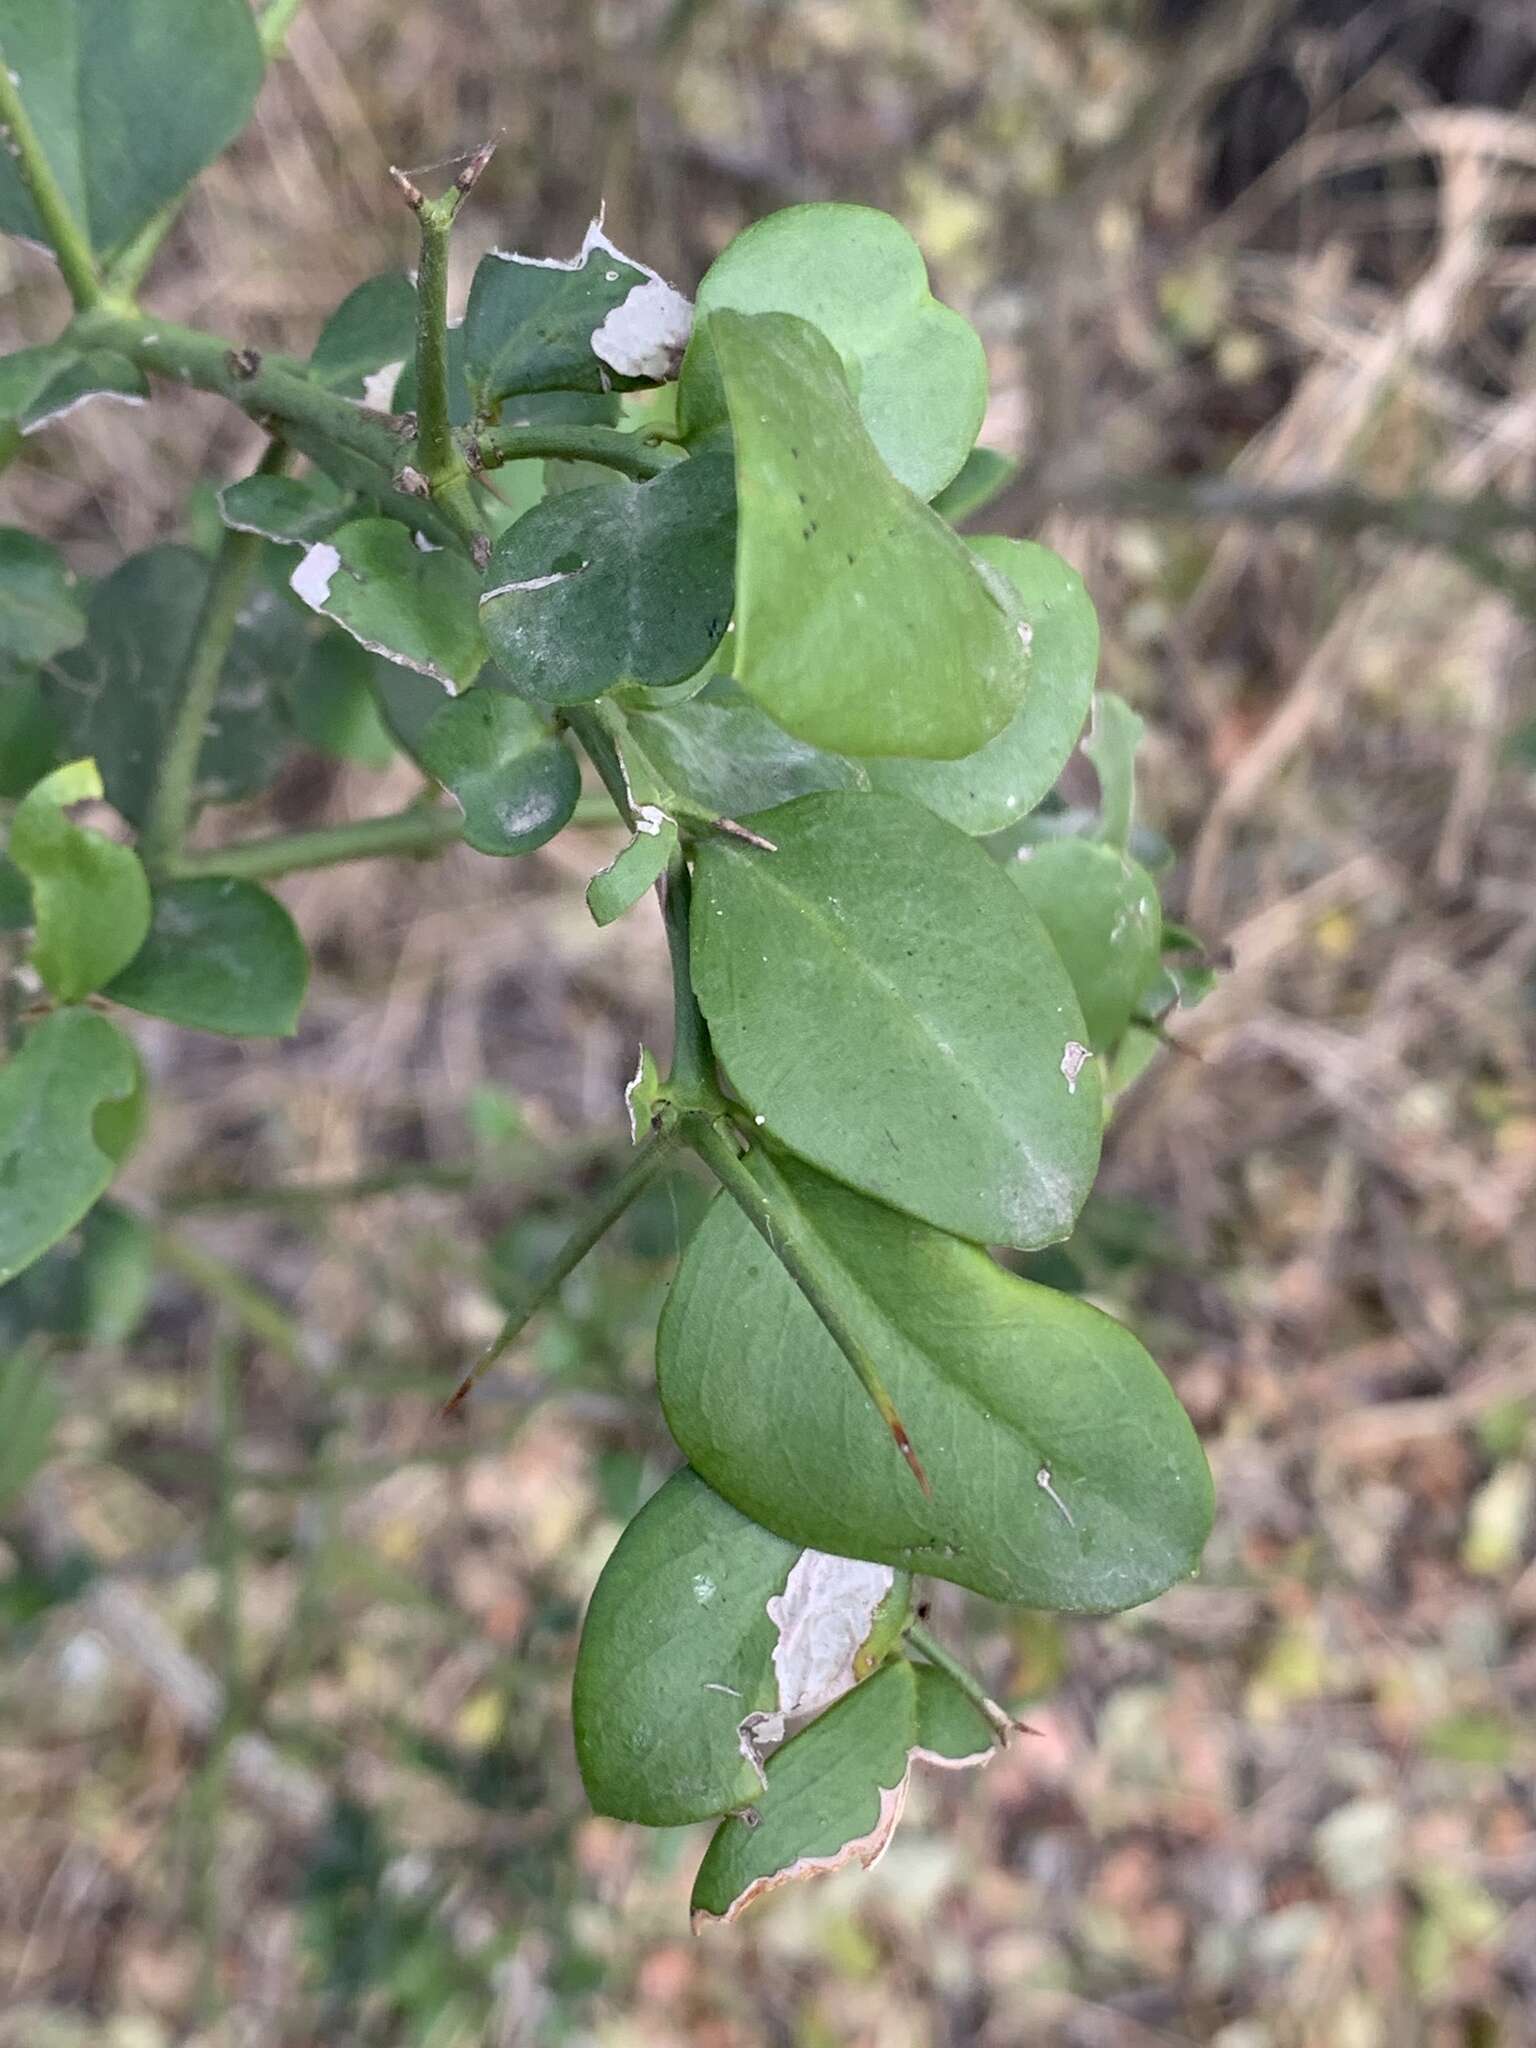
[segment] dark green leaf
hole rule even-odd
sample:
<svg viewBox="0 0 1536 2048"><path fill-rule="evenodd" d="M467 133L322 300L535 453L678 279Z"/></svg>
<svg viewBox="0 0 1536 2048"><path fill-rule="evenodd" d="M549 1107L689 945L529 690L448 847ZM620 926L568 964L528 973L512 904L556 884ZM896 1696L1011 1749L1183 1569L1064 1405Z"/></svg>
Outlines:
<svg viewBox="0 0 1536 2048"><path fill-rule="evenodd" d="M793 314L821 331L839 353L870 437L890 471L921 498L929 498L959 472L981 426L988 389L983 344L962 317L932 298L921 250L896 220L872 208L813 202L785 209L750 226L729 245L706 274L697 295L699 320L725 307L747 314ZM723 420L724 411L707 344L690 350L680 383L679 410L685 435L692 440Z"/></svg>
<svg viewBox="0 0 1536 2048"><path fill-rule="evenodd" d="M150 389L144 376L128 359L105 352L84 352L63 341L26 349L0 358L0 422L12 423L25 437L95 397L111 397L137 404L146 401Z"/></svg>
<svg viewBox="0 0 1536 2048"><path fill-rule="evenodd" d="M973 840L903 798L836 794L809 796L753 819L753 828L779 848L770 854L721 836L700 846L696 861L693 951L694 982L719 1055L735 1089L781 1141L829 1172L958 1235L1027 1248L1067 1236L1092 1183L1101 1137L1101 1091L1091 1064L1084 1070L1085 1028L1070 982L1037 919L1003 872Z"/></svg>
<svg viewBox="0 0 1536 2048"><path fill-rule="evenodd" d="M481 585L470 562L456 551L419 546L405 527L390 518L353 520L308 549L291 580L294 591L310 608L333 619L374 654L434 678L450 690L468 686L485 662L486 648L476 614Z"/></svg>
<svg viewBox="0 0 1536 2048"><path fill-rule="evenodd" d="M160 546L130 558L92 590L88 603L88 637L83 645L56 658L44 682L45 697L74 754L96 759L110 802L136 824L144 820L206 588L210 564L190 547ZM251 794L271 779L286 745L273 705L275 679L300 656L303 622L278 595L258 589L248 603L227 659L219 696L200 754L196 791L200 800L226 801Z"/></svg>
<svg viewBox="0 0 1536 2048"><path fill-rule="evenodd" d="M325 630L310 644L301 667L285 679L284 696L294 729L305 742L321 751L379 772L388 768L398 756L395 744L381 717L372 689L375 671L383 665L345 634ZM434 713L443 703L441 689L426 678L411 677L430 696Z"/></svg>
<svg viewBox="0 0 1536 2048"><path fill-rule="evenodd" d="M133 958L149 929L150 887L136 853L98 831L74 824L65 807L103 796L103 786L94 762L85 759L60 768L40 782L20 805L11 824L10 857L29 879L33 898L35 935L30 958L46 987L60 1002L75 1002L102 987Z"/></svg>
<svg viewBox="0 0 1536 2048"><path fill-rule="evenodd" d="M51 1370L43 1358L23 1352L0 1359L0 1512L11 1506L46 1462L63 1405Z"/></svg>
<svg viewBox="0 0 1536 2048"><path fill-rule="evenodd" d="M31 1029L19 1050L0 1069L0 1285L11 1279L73 1228L108 1185L114 1172L115 1141L104 1151L97 1119L104 1107L130 1103L139 1086L139 1068L132 1046L106 1018L84 1009L70 1008L54 1012Z"/></svg>
<svg viewBox="0 0 1536 2048"><path fill-rule="evenodd" d="M1162 1374L1131 1333L1096 1309L1001 1269L985 1251L900 1216L787 1159L778 1168L806 1223L841 1277L838 1305L871 1349L930 1480L931 1498L918 1489L883 1423L805 1299L730 1199L719 1196L685 1254L658 1332L658 1383L670 1429L697 1472L743 1512L788 1539L953 1580L993 1598L1051 1610L1110 1611L1144 1602L1195 1568L1213 1511L1209 1475L1195 1434Z"/></svg>
<svg viewBox="0 0 1536 2048"><path fill-rule="evenodd" d="M557 495L536 506L501 537L490 566L480 615L491 646L514 687L533 700L558 705L588 700L621 683L668 684L690 677L702 667L727 630L732 606L734 511L731 463L721 456L705 456L678 464L647 484L589 487Z"/></svg>
<svg viewBox="0 0 1536 2048"><path fill-rule="evenodd" d="M31 891L25 876L7 856L0 854L0 931L11 932L29 929L33 920L33 908Z"/></svg>
<svg viewBox="0 0 1536 2048"><path fill-rule="evenodd" d="M384 725L406 752L418 761L421 741L427 727L445 703L441 686L417 672L371 656L370 685Z"/></svg>
<svg viewBox="0 0 1536 2048"><path fill-rule="evenodd" d="M130 965L103 991L111 1000L178 1024L233 1036L284 1036L295 1030L308 979L308 958L298 932L285 908L256 884L243 880L209 877L169 882L155 889L150 934Z"/></svg>
<svg viewBox="0 0 1536 2048"><path fill-rule="evenodd" d="M680 841L675 821L650 807L643 807L637 815L641 828L607 866L593 876L586 890L587 906L595 922L602 928L624 914L660 879Z"/></svg>
<svg viewBox="0 0 1536 2048"><path fill-rule="evenodd" d="M403 272L388 272L358 285L327 320L310 359L310 373L329 389L381 411L392 410L394 385L406 362L413 358L417 317L417 296L414 284Z"/></svg>
<svg viewBox="0 0 1536 2048"><path fill-rule="evenodd" d="M302 479L283 476L251 475L224 487L218 494L218 507L224 524L234 530L258 534L278 543L307 545L327 536L348 519L351 500L327 477L317 473Z"/></svg>
<svg viewBox="0 0 1536 2048"><path fill-rule="evenodd" d="M986 535L968 543L975 554L1014 588L1021 618L1030 628L1029 675L1022 702L1008 725L979 751L960 761L869 761L866 765L872 787L913 798L971 835L996 832L1032 810L1054 784L1073 752L1091 703L1099 640L1097 617L1079 576L1053 552L1037 544Z"/></svg>
<svg viewBox="0 0 1536 2048"><path fill-rule="evenodd" d="M933 510L955 526L980 512L1005 490L1017 472L1018 464L1013 458L992 449L978 446L971 449L957 475L932 500Z"/></svg>
<svg viewBox="0 0 1536 2048"><path fill-rule="evenodd" d="M1121 1037L1160 960L1162 914L1155 884L1144 868L1111 845L1066 839L1020 852L1008 869L1044 925L1070 977L1088 1028L1088 1043L1095 1052L1107 1052Z"/></svg>
<svg viewBox="0 0 1536 2048"><path fill-rule="evenodd" d="M573 1693L574 1729L584 1785L596 1811L656 1827L710 1818L749 1804L763 1788L762 1758L784 1735L786 1720L821 1711L865 1674L862 1653L886 1601L905 1612L909 1581L888 1567L804 1552L744 1518L686 1468L667 1483L630 1523L599 1580L584 1624Z"/></svg>
<svg viewBox="0 0 1536 2048"><path fill-rule="evenodd" d="M739 524L733 674L786 729L817 746L856 756L897 755L950 759L972 754L1005 727L1023 699L1029 672L1028 635L1011 586L975 558L950 528L889 474L859 417L837 354L818 331L790 315L719 312L709 322L734 428Z"/></svg>
<svg viewBox="0 0 1536 2048"><path fill-rule="evenodd" d="M0 653L24 664L39 664L63 649L77 644L85 635L85 617L74 594L74 578L55 549L21 529L0 526Z"/></svg>
<svg viewBox="0 0 1536 2048"><path fill-rule="evenodd" d="M153 1279L153 1232L138 1216L106 1199L90 1210L80 1227L0 1291L0 1345L14 1345L37 1333L80 1342L119 1344L128 1341L147 1307Z"/></svg>
<svg viewBox="0 0 1536 2048"><path fill-rule="evenodd" d="M580 771L570 750L531 706L494 688L478 687L438 708L414 749L421 764L449 790L464 811L466 843L489 855L521 855L547 843L568 822L580 793Z"/></svg>
<svg viewBox="0 0 1536 2048"><path fill-rule="evenodd" d="M174 199L245 125L261 81L264 62L247 0L16 0L0 0L0 48L67 202L102 257L115 252ZM0 229L46 241L18 166L8 154L0 156Z"/></svg>
<svg viewBox="0 0 1536 2048"><path fill-rule="evenodd" d="M748 1904L785 1884L858 1864L868 1869L884 1851L903 1811L912 1762L918 1758L951 1769L986 1763L994 1752L985 1722L942 1674L898 1659L862 1684L783 1746L767 1765L767 1784L747 1815L728 1817L717 1829L697 1874L691 1902L695 1932L711 1921L732 1921Z"/></svg>
<svg viewBox="0 0 1536 2048"><path fill-rule="evenodd" d="M510 252L492 251L479 264L472 285L464 324L469 382L480 410L489 411L507 396L558 390L601 392L626 383L663 381L676 374L692 321L689 304L648 269L617 252L594 221L574 260L533 259Z"/></svg>

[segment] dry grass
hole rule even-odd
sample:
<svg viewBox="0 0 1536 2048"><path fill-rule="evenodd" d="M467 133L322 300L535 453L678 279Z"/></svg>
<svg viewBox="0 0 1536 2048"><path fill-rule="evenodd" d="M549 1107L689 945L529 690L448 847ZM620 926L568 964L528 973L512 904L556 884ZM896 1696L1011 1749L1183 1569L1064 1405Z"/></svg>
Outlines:
<svg viewBox="0 0 1536 2048"><path fill-rule="evenodd" d="M647 1389L649 1328L665 1268L631 1248L595 1262L455 1445L429 1430L428 1399L493 1319L481 1247L510 1220L522 1258L619 1115L635 1038L663 1030L658 932L642 917L595 935L579 899L599 846L578 836L510 872L466 854L285 884L322 967L302 1038L278 1053L143 1034L166 1104L131 1185L146 1200L211 1179L304 1181L465 1154L464 1105L488 1082L519 1095L535 1137L510 1154L510 1186L274 1216L195 1214L181 1227L289 1300L307 1333L299 1355L254 1354L241 1385L242 1654L261 1751L206 1762L208 1720L165 1651L222 1658L205 1315L171 1286L133 1354L73 1360L66 1456L45 1518L117 1567L107 1590L54 1612L6 1674L0 1796L0 2043L26 2045L603 2042L605 2048L1220 2043L1222 2048L1377 2048L1536 2040L1536 1230L1536 874L1532 784L1504 743L1532 715L1533 622L1442 554L1285 528L1160 525L1056 510L1051 479L1197 468L1265 488L1352 479L1382 490L1533 488L1533 115L1439 107L1389 65L1335 95L1320 43L1316 123L1227 213L1211 213L1181 69L1232 62L1234 19L1174 60L1111 9L825 0L753 7L314 0L239 152L209 174L152 287L152 303L245 340L301 346L344 289L408 251L384 167L505 134L464 244L566 249L601 195L617 238L684 281L750 212L804 193L870 199L903 212L993 346L994 432L1033 459L1010 507L1084 568L1105 622L1105 674L1151 721L1145 811L1181 852L1172 897L1234 965L1116 1122L1106 1186L1153 1219L1163 1250L1094 1277L1163 1357L1210 1444L1222 1507L1204 1576L1137 1615L1068 1629L944 1597L945 1614L1042 1733L960 1790L930 1791L877 1875L788 1895L722 1941L681 1936L693 1846L582 1818L563 1697L581 1602L619 1519L668 1458ZM190 473L233 474L251 442L212 402L182 397L148 414L97 408L8 476L9 511L60 536L85 569L174 529ZM355 775L291 778L273 800L285 818L389 808L389 786ZM55 309L35 263L16 256L16 327L36 339ZM316 1841L351 1844L355 1925L316 1878Z"/></svg>

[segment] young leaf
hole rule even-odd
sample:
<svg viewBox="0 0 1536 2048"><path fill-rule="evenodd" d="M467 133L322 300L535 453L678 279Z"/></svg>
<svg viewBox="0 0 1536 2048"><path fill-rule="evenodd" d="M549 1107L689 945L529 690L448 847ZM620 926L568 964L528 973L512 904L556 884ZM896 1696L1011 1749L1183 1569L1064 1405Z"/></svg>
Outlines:
<svg viewBox="0 0 1536 2048"><path fill-rule="evenodd" d="M475 612L481 586L471 563L453 550L420 548L403 525L385 517L353 520L308 549L290 585L310 608L333 619L374 654L434 678L450 691L468 686L483 666L487 651Z"/></svg>
<svg viewBox="0 0 1536 2048"><path fill-rule="evenodd" d="M309 964L304 945L286 909L252 881L210 877L168 882L154 891L150 933L130 964L102 993L127 1007L186 1026L232 1036L285 1036L295 1030L307 983Z"/></svg>
<svg viewBox="0 0 1536 2048"><path fill-rule="evenodd" d="M745 229L716 260L700 285L697 306L699 321L725 307L747 314L795 314L825 334L841 358L869 435L889 470L921 498L928 499L958 473L981 427L987 396L986 360L980 339L963 318L931 297L922 251L896 220L870 207L813 202L781 210ZM686 438L695 439L722 421L725 412L708 342L689 350L680 382L679 415Z"/></svg>
<svg viewBox="0 0 1536 2048"><path fill-rule="evenodd" d="M1033 543L985 535L967 542L973 553L1013 587L1021 617L1029 629L1029 678L1020 707L1003 731L967 759L941 762L876 760L865 764L872 787L913 798L971 835L999 831L1033 809L1056 782L1076 744L1091 703L1099 640L1097 618L1079 575L1049 549Z"/></svg>
<svg viewBox="0 0 1536 2048"><path fill-rule="evenodd" d="M976 560L950 528L891 476L864 427L835 349L818 331L791 315L716 312L708 322L734 430L739 516L734 675L785 729L814 745L841 753L951 759L972 754L1007 724L1023 698L1029 671L1028 633L1009 584Z"/></svg>
<svg viewBox="0 0 1536 2048"><path fill-rule="evenodd" d="M11 824L10 857L29 879L33 898L35 935L30 958L46 987L60 1002L73 1003L101 987L133 958L149 929L151 892L137 854L97 831L71 822L66 806L103 796L102 781L93 761L81 760L60 768L40 782L20 805Z"/></svg>
<svg viewBox="0 0 1536 2048"><path fill-rule="evenodd" d="M506 531L492 556L480 616L490 645L515 688L530 699L551 705L585 701L623 683L666 685L695 675L721 640L731 617L735 520L731 463L723 456L702 456L676 465L646 484L586 487L547 498Z"/></svg>
<svg viewBox="0 0 1536 2048"><path fill-rule="evenodd" d="M479 264L472 284L464 325L469 383L479 410L489 412L509 395L562 391L606 392L615 385L662 382L676 374L691 327L690 304L648 268L617 252L594 220L575 259L534 259L510 252L492 251Z"/></svg>
<svg viewBox="0 0 1536 2048"><path fill-rule="evenodd" d="M608 865L591 878L586 893L587 906L596 924L602 928L624 914L660 879L680 841L676 822L652 806L642 806L637 813L637 833Z"/></svg>
<svg viewBox="0 0 1536 2048"><path fill-rule="evenodd" d="M317 473L302 479L284 476L251 475L227 485L218 494L218 507L224 524L234 530L258 534L280 544L310 544L324 538L347 520L353 501L326 476Z"/></svg>
<svg viewBox="0 0 1536 2048"><path fill-rule="evenodd" d="M107 1140L96 1120L106 1108L131 1103L141 1078L133 1047L107 1019L86 1009L66 1008L54 1012L31 1029L18 1051L0 1069L0 1185L6 1196L0 1207L0 1285L10 1280L72 1229L110 1183L118 1153L120 1132Z"/></svg>
<svg viewBox="0 0 1536 2048"><path fill-rule="evenodd" d="M0 654L26 664L37 664L84 639L86 620L74 594L74 579L55 549L21 529L0 526Z"/></svg>
<svg viewBox="0 0 1536 2048"><path fill-rule="evenodd" d="M884 1566L802 1551L746 1519L685 1468L664 1485L627 1528L597 1584L583 1628L573 1691L574 1729L583 1782L595 1811L661 1827L710 1818L750 1803L763 1788L763 1755L783 1737L787 1721L821 1711L863 1676L862 1653L886 1604L903 1617L910 1581Z"/></svg>
<svg viewBox="0 0 1536 2048"><path fill-rule="evenodd" d="M0 49L65 198L101 257L111 256L183 189L239 132L250 114L263 73L261 48L247 0L31 0L0 0ZM0 154L0 230L46 241L20 170L9 154Z"/></svg>
<svg viewBox="0 0 1536 2048"><path fill-rule="evenodd" d="M130 558L92 589L87 606L88 631L85 643L58 656L44 678L44 696L75 755L95 758L110 802L135 824L143 823L207 582L210 565L195 549L160 545ZM220 693L200 754L197 789L200 800L226 801L256 792L274 772L287 743L272 704L274 679L301 656L303 622L277 594L258 589L249 602L226 663Z"/></svg>
<svg viewBox="0 0 1536 2048"><path fill-rule="evenodd" d="M1212 1518L1211 1480L1196 1436L1161 1372L1130 1332L1094 1308L1002 1269L983 1250L903 1217L785 1158L776 1167L844 1282L838 1305L872 1350L930 1480L931 1496L916 1488L886 1429L812 1309L734 1203L719 1195L685 1253L658 1331L658 1385L670 1429L695 1470L738 1509L790 1540L952 1580L992 1598L1045 1609L1106 1612L1145 1602L1195 1567Z"/></svg>
<svg viewBox="0 0 1536 2048"><path fill-rule="evenodd" d="M150 390L146 378L129 359L101 351L81 351L71 343L60 341L18 351L0 358L0 422L14 426L23 436L30 435L96 397L108 397L134 404L146 403Z"/></svg>
<svg viewBox="0 0 1536 2048"><path fill-rule="evenodd" d="M913 1762L920 1759L952 1770L987 1763L996 1750L983 1719L942 1673L898 1660L886 1666L784 1745L767 1764L767 1783L748 1815L728 1817L717 1829L697 1874L691 1903L695 1932L711 1921L733 1921L750 1903L787 1883L858 1864L869 1869L882 1855L903 1812Z"/></svg>
<svg viewBox="0 0 1536 2048"><path fill-rule="evenodd" d="M754 828L779 849L771 855L724 836L703 843L696 858L692 950L696 991L731 1084L779 1140L827 1171L938 1226L978 1241L1029 1248L1066 1237L1093 1181L1102 1131L1097 1074L1071 1066L1087 1032L1069 981L1038 920L983 848L925 810L896 796L812 795L753 819Z"/></svg>
<svg viewBox="0 0 1536 2048"><path fill-rule="evenodd" d="M971 449L958 473L932 500L933 510L951 524L956 525L980 512L1005 490L1017 472L1018 464L1013 458L993 449L978 446Z"/></svg>
<svg viewBox="0 0 1536 2048"><path fill-rule="evenodd" d="M570 818L580 792L580 771L569 748L529 704L492 688L478 687L438 708L414 750L421 765L450 791L464 813L466 842L482 853L501 856L524 854L550 841Z"/></svg>
<svg viewBox="0 0 1536 2048"><path fill-rule="evenodd" d="M1160 902L1155 884L1144 868L1113 846L1079 840L1062 840L1020 851L1007 869L1042 921L1072 981L1087 1027L1088 1043L1095 1053L1107 1052L1118 1042L1159 966L1162 939Z"/></svg>
<svg viewBox="0 0 1536 2048"><path fill-rule="evenodd" d="M417 318L417 293L407 274L397 271L379 275L354 288L327 320L310 358L310 374L329 389L378 411L393 410L395 385L404 366L413 357Z"/></svg>

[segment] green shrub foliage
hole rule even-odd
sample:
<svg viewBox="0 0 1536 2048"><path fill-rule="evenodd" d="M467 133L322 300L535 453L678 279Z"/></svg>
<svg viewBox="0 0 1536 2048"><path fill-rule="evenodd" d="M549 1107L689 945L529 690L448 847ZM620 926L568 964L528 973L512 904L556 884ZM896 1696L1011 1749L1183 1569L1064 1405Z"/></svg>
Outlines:
<svg viewBox="0 0 1536 2048"><path fill-rule="evenodd" d="M717 1921L791 1877L874 1858L894 1827L912 1768L984 1763L1009 1721L915 1617L914 1572L1032 1607L1098 1613L1144 1602L1196 1567L1211 1518L1210 1481L1196 1437L1151 1356L1101 1310L1021 1276L1015 1256L1069 1238L1093 1184L1105 1121L1171 1005L1204 992L1196 942L1165 921L1133 822L1136 719L1095 689L1098 623L1080 577L1036 542L956 530L1007 484L1011 465L976 442L987 400L982 343L931 291L922 255L897 222L860 206L799 205L752 225L717 258L693 304L594 227L574 258L484 257L460 328L446 320L446 243L485 153L437 198L401 181L420 225L419 260L346 295L305 362L171 324L139 304L139 287L185 187L249 115L266 43L242 0L0 0L0 227L53 248L74 309L55 340L0 361L0 454L96 395L143 401L168 381L217 391L264 423L272 442L258 472L204 496L191 545L157 545L84 589L47 539L0 530L0 929L13 987L0 1091L0 1326L58 1317L105 1252L148 1257L143 1226L102 1199L144 1115L134 1012L220 1035L294 1031L309 979L304 941L267 882L288 869L463 843L489 859L529 855L607 792L627 838L587 891L598 924L661 892L677 997L671 1070L644 1053L630 1099L636 1154L551 1274L552 1286L670 1157L691 1148L719 1185L683 1257L659 1329L659 1398L686 1462L623 1533L590 1603L575 1677L575 1745L593 1805L637 1824L718 1823L697 1880L696 1917ZM256 793L306 747L377 769L404 751L430 782L420 804L367 825L230 844L197 828L207 808ZM1101 803L1067 810L1052 792L1084 731Z"/></svg>

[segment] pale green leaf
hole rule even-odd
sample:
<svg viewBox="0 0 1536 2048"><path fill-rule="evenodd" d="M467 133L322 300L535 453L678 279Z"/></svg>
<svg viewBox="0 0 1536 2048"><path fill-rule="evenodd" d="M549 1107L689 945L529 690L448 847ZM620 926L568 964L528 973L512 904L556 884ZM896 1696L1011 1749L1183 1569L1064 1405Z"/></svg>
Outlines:
<svg viewBox="0 0 1536 2048"><path fill-rule="evenodd" d="M659 881L679 843L678 827L672 819L648 806L642 806L636 817L640 829L611 862L591 878L585 896L592 918L602 928L632 908Z"/></svg>
<svg viewBox="0 0 1536 2048"><path fill-rule="evenodd" d="M132 959L150 928L150 888L137 854L98 831L71 822L66 806L103 796L103 786L94 762L85 759L60 768L40 782L18 807L10 828L9 855L30 881L35 931L30 958L45 986L60 1002L73 1003L104 986Z"/></svg>
<svg viewBox="0 0 1536 2048"><path fill-rule="evenodd" d="M953 525L958 525L987 507L1004 491L1017 473L1018 464L1013 458L993 449L978 446L971 449L958 473L932 500L934 510Z"/></svg>
<svg viewBox="0 0 1536 2048"><path fill-rule="evenodd" d="M309 548L290 581L294 592L314 610L334 620L373 653L429 676L451 690L467 687L485 663L487 651L477 618L480 583L470 562L454 550L420 547L404 526L386 517L351 521Z"/></svg>
<svg viewBox="0 0 1536 2048"><path fill-rule="evenodd" d="M1107 1052L1118 1042L1159 967L1162 938L1161 909L1156 886L1148 872L1113 845L1077 840L1061 840L1019 851L1007 869L1043 923L1072 981L1087 1027L1089 1047L1097 1053Z"/></svg>
<svg viewBox="0 0 1536 2048"><path fill-rule="evenodd" d="M100 351L83 351L61 340L0 357L0 422L12 423L23 436L30 435L96 397L112 398L141 405L150 394L147 379L127 358Z"/></svg>

